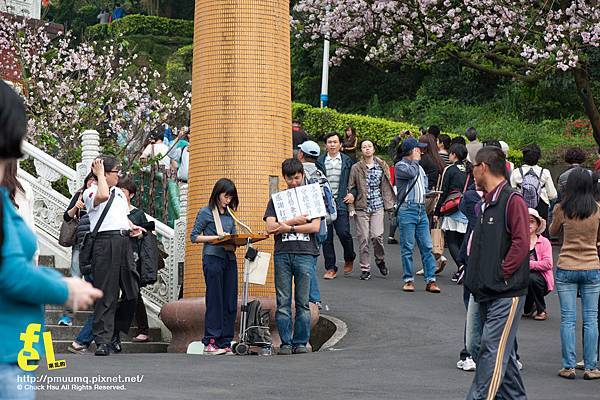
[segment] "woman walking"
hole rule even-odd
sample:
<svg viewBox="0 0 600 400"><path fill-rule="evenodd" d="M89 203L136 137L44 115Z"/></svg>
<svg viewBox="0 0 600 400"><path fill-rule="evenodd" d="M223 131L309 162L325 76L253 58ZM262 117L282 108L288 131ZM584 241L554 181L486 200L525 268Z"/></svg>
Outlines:
<svg viewBox="0 0 600 400"><path fill-rule="evenodd" d="M539 214L537 210L529 208L530 250L530 266L529 285L524 308L524 316L540 321L547 320L546 303L544 297L553 290L554 286L553 265L553 257L551 243L546 237L542 236L542 232L546 231L546 221Z"/></svg>
<svg viewBox="0 0 600 400"><path fill-rule="evenodd" d="M441 189L442 193L437 204L433 219L436 224L442 215L444 204L452 194L453 197L460 196L464 193L469 185L473 183L473 179L470 175L469 164L465 161L467 157L468 153L466 146L457 143L450 146L449 159L451 166L447 167L443 174ZM442 219L441 228L444 232L445 240L451 255L458 269L462 264L460 261L460 251L468 225L468 220L464 214L457 208L449 213L447 210Z"/></svg>
<svg viewBox="0 0 600 400"><path fill-rule="evenodd" d="M584 334L583 347L585 372L584 379L600 379L600 372L597 368L598 354L598 303L600 291L600 262L596 245L600 239L600 208L594 197L592 178L588 171L576 167L569 175L565 188L564 197L554 210L552 223L550 227L550 234L555 235L563 230L563 244L560 252L556 274L556 283L561 309L561 322L562 368L558 374L565 379L575 379L576 354L575 335L577 308L577 291L581 294Z"/></svg>
<svg viewBox="0 0 600 400"><path fill-rule="evenodd" d="M355 218L359 243L359 253L361 272L360 280L368 280L371 276L370 270L369 239L372 243L377 267L383 276L388 276L388 270L385 264L385 256L383 244L384 224L385 211L394 208L395 198L387 163L374 155L375 150L374 145L370 140L366 140L361 143L362 160L353 165L350 173L348 191L356 190L357 195L353 203L349 205L349 211Z"/></svg>
<svg viewBox="0 0 600 400"><path fill-rule="evenodd" d="M230 179L222 178L215 183L207 206L203 207L198 213L191 234L191 243L203 243L203 270L206 287L206 298L205 329L203 341L205 346L204 353L211 355L232 354L231 344L234 334L234 328L237 312L237 299L238 287L237 264L234 246L210 245L211 241L221 238L225 235L236 233L235 222L228 209L237 210L239 203L238 193L234 183Z"/></svg>

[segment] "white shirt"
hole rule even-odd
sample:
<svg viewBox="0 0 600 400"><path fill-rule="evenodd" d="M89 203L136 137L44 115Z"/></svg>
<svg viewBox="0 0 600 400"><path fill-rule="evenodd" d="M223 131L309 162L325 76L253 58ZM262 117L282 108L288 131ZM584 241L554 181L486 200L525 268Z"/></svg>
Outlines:
<svg viewBox="0 0 600 400"><path fill-rule="evenodd" d="M518 168L514 168L510 178L510 183L513 188L517 188L523 181L523 176L521 175L520 168L522 168L524 176L532 168L534 172L540 179L540 184L542 185L540 193L540 198L549 206L550 201L557 198L557 191L552 178L550 171L539 166L530 166L525 164Z"/></svg>
<svg viewBox="0 0 600 400"><path fill-rule="evenodd" d="M114 190L115 196L110 208L99 230L101 232L119 230L126 230L130 229L128 217L129 213L129 207L124 194L119 188L114 187L109 190L111 194ZM107 200L94 207L94 200L98 189L97 185L93 185L84 192L83 197L90 220L90 231L94 230L99 219L109 200Z"/></svg>
<svg viewBox="0 0 600 400"><path fill-rule="evenodd" d="M164 165L168 169L170 166L170 159L167 155L169 151L169 147L163 143L156 143L152 144L149 144L144 150L142 154L142 158L153 159L157 157L162 156L159 161L159 165Z"/></svg>
<svg viewBox="0 0 600 400"><path fill-rule="evenodd" d="M182 151L181 156L181 161L177 174L178 179L187 182L188 180L189 158L189 153L187 145Z"/></svg>

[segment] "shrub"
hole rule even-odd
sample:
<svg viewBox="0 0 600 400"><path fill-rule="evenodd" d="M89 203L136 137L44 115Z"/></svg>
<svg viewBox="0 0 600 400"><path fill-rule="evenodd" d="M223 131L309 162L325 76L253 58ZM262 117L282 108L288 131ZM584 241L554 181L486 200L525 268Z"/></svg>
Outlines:
<svg viewBox="0 0 600 400"><path fill-rule="evenodd" d="M115 37L121 35L127 36L132 35L144 35L163 36L187 38L193 38L194 26L193 21L152 16L134 15L128 15L109 24L99 25L101 24L94 25L88 28L86 32L92 38L98 40L104 39L110 36Z"/></svg>
<svg viewBox="0 0 600 400"><path fill-rule="evenodd" d="M191 75L193 52L193 45L188 45L180 48L174 53L171 56L168 60L166 66L166 72L167 84L176 91L180 93L186 90L189 90L189 85L188 83L191 79Z"/></svg>
<svg viewBox="0 0 600 400"><path fill-rule="evenodd" d="M387 149L389 142L397 135L401 132L408 129L414 134L418 134L418 127L408 123L389 120L367 116L351 114L343 114L328 108L317 108L301 103L293 103L292 110L293 118L301 121L304 129L316 139L320 140L328 133L332 131L343 133L347 125L351 124L356 130L359 140L365 139L369 139L381 150Z"/></svg>

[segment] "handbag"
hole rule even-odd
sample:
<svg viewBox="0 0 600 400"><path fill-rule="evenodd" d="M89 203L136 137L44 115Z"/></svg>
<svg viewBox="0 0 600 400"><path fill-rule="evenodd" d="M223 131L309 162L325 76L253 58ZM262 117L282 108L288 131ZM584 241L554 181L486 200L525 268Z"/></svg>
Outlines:
<svg viewBox="0 0 600 400"><path fill-rule="evenodd" d="M453 190L448 196L440 208L440 215L443 216L452 214L458 211L459 207L463 194L467 187L470 179L470 175L467 175L466 181L462 191L458 190Z"/></svg>
<svg viewBox="0 0 600 400"><path fill-rule="evenodd" d="M444 232L440 229L440 225L438 221L435 228L431 229L432 251L433 255L443 255L444 251L445 244L444 239Z"/></svg>
<svg viewBox="0 0 600 400"><path fill-rule="evenodd" d="M84 236L81 247L79 257L80 269L81 275L88 275L92 273L92 266L93 250L95 239L108 211L110 208L114 199L115 193L113 190L107 204L102 213L93 231L94 232L87 232Z"/></svg>
<svg viewBox="0 0 600 400"><path fill-rule="evenodd" d="M434 212L441 194L436 194L436 195L429 197L428 196L425 200L425 205L426 215L431 216ZM436 191L439 191L439 189L441 182L441 175L438 175L438 179L435 188Z"/></svg>
<svg viewBox="0 0 600 400"><path fill-rule="evenodd" d="M78 216L80 212L78 210L77 216L73 218L69 221L63 221L61 224L58 241L59 245L65 247L71 247L76 244L77 238L77 229L79 224L79 220Z"/></svg>

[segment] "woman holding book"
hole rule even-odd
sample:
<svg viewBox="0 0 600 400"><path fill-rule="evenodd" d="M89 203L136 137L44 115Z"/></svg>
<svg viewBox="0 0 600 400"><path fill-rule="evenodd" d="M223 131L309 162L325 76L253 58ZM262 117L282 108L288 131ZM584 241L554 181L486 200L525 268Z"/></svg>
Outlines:
<svg viewBox="0 0 600 400"><path fill-rule="evenodd" d="M394 208L395 198L387 163L374 155L375 151L374 144L369 140L364 140L361 145L362 160L352 166L349 179L348 192L356 191L357 195L353 202L349 207L350 215L355 217L359 247L359 253L361 272L360 280L368 280L371 276L370 272L369 239L372 242L377 266L383 276L387 276L388 270L385 264L385 256L383 244L384 222L384 211Z"/></svg>
<svg viewBox="0 0 600 400"><path fill-rule="evenodd" d="M203 243L203 270L206 287L205 314L204 353L211 355L232 354L231 344L234 334L234 327L237 313L238 281L235 247L230 245L215 245L210 243L227 235L236 233L235 222L228 209L236 210L239 204L239 200L237 190L233 181L222 177L214 185L208 205L199 210L191 235L191 243Z"/></svg>

